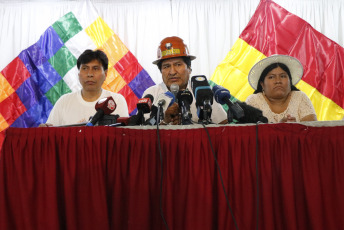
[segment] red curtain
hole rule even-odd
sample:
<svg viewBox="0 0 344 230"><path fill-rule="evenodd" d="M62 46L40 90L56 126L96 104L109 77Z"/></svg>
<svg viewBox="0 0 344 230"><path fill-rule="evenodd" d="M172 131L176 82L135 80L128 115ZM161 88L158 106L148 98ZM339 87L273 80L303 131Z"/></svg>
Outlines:
<svg viewBox="0 0 344 230"><path fill-rule="evenodd" d="M112 127L86 127L52 128L8 128L0 157L0 229L52 230L57 229L141 229L166 229L160 214L160 159L156 129L136 129ZM313 127L296 124L265 124L257 126L226 126L208 127L212 143L221 171L224 185L238 228L250 230L255 229L258 222L259 229L310 229L314 230L333 229L344 229L344 127ZM183 129L160 129L160 140L163 159L163 183L162 202L163 214L170 229L235 229L235 225L227 204L221 182L206 132L203 128ZM257 203L257 189L256 156L258 160L259 198ZM255 151L258 143L258 155Z"/></svg>

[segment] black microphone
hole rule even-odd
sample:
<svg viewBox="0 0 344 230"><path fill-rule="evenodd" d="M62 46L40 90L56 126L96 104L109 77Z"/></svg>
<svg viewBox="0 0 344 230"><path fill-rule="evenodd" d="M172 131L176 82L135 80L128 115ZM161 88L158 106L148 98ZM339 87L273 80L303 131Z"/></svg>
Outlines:
<svg viewBox="0 0 344 230"><path fill-rule="evenodd" d="M268 123L268 119L264 116L263 117L263 112L259 109L249 105L244 102L237 102L244 111L245 116L244 116L237 121L240 123L257 123L259 122L264 123Z"/></svg>
<svg viewBox="0 0 344 230"><path fill-rule="evenodd" d="M144 119L144 115L145 113L149 113L151 110L153 96L149 94L146 95L138 101L137 106L137 110L138 110L137 114L130 117L129 126L140 125L144 124L145 120Z"/></svg>
<svg viewBox="0 0 344 230"><path fill-rule="evenodd" d="M178 103L179 107L181 108L182 118L182 125L187 125L192 124L191 117L192 119L192 114L190 111L190 106L193 101L193 97L191 93L188 89L183 90L185 91L179 91L177 95Z"/></svg>
<svg viewBox="0 0 344 230"><path fill-rule="evenodd" d="M118 120L119 116L118 114L111 114L109 115L105 115L100 119L98 121L96 124L96 125L101 126L107 126L117 123L117 118Z"/></svg>
<svg viewBox="0 0 344 230"><path fill-rule="evenodd" d="M151 110L151 108L154 98L151 94L148 94L146 95L138 101L137 106L138 111L142 111L143 114L149 113Z"/></svg>
<svg viewBox="0 0 344 230"><path fill-rule="evenodd" d="M229 90L219 85L215 85L212 89L214 93L215 101L222 105L226 104L228 107L227 118L228 122L232 122L233 120L233 118L237 120L239 120L245 116L244 111L240 106L238 103L234 103L230 100L231 96Z"/></svg>
<svg viewBox="0 0 344 230"><path fill-rule="evenodd" d="M150 118L145 121L144 125L156 125L157 119L157 117L158 107L154 105L152 105L151 109Z"/></svg>
<svg viewBox="0 0 344 230"><path fill-rule="evenodd" d="M151 109L150 116L144 123L144 125L156 125L157 118L157 114L158 108L153 104L152 104ZM152 95L148 94L147 96L151 96L151 98L150 98L152 103L154 102L154 97Z"/></svg>
<svg viewBox="0 0 344 230"><path fill-rule="evenodd" d="M208 82L206 77L203 75L196 75L198 76L193 76L191 79L191 87L193 91L194 96L196 100L197 114L199 118L199 122L206 123L206 124L211 123L211 118L213 99L213 93Z"/></svg>
<svg viewBox="0 0 344 230"><path fill-rule="evenodd" d="M95 105L96 114L92 117L90 121L86 123L86 126L94 126L104 115L108 115L112 113L116 108L116 104L112 96L108 96L110 97L100 99Z"/></svg>

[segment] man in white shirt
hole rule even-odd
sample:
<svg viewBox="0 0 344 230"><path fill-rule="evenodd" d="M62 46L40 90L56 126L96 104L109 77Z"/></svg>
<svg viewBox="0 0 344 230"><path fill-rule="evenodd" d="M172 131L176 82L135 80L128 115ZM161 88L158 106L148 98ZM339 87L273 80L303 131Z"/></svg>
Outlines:
<svg viewBox="0 0 344 230"><path fill-rule="evenodd" d="M154 98L158 98L159 95L169 91L172 84L178 84L180 91L187 89L192 93L191 87L189 82L192 69L191 68L191 61L195 59L196 57L189 54L189 51L186 45L181 38L174 36L172 37L168 37L162 40L158 48L158 59L152 63L156 64L162 74L162 78L163 82L157 85L151 87L146 90L143 95L151 94ZM174 125L181 124L181 120L180 109L177 103L173 103L165 112L164 120L159 124L172 124ZM223 124L227 123L227 114L221 105L214 101L212 107L212 113L211 118L213 123ZM197 109L195 103L196 101L194 97L190 107L190 111L192 115L192 121L196 123L198 122Z"/></svg>
<svg viewBox="0 0 344 230"><path fill-rule="evenodd" d="M60 97L54 106L45 124L41 124L40 127L49 126L55 126L76 124L88 122L89 118L96 113L95 104L102 98L112 96L117 106L112 114L117 114L121 117L128 117L128 107L125 99L121 94L115 93L102 89L102 86L106 78L108 66L108 59L105 53L100 50L92 51L94 50L85 50L79 57L77 61L77 67L79 71L79 79L82 89L78 91L66 94Z"/></svg>

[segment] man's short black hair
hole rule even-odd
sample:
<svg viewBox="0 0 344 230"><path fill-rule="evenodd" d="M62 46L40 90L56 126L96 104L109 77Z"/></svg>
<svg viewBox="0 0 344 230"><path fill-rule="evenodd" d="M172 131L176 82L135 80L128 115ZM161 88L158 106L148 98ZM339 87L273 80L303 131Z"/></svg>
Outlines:
<svg viewBox="0 0 344 230"><path fill-rule="evenodd" d="M98 60L102 65L105 72L108 68L108 60L107 56L103 51L99 50L95 50L95 51L89 49L87 50L86 50L81 54L77 60L77 68L80 69L81 64L86 64L94 60Z"/></svg>
<svg viewBox="0 0 344 230"><path fill-rule="evenodd" d="M187 67L191 69L191 59L189 57L188 57L183 56L179 58L182 58L184 62L187 66ZM164 61L169 59L163 59L165 60L160 60L157 64L158 67L161 73L162 63Z"/></svg>

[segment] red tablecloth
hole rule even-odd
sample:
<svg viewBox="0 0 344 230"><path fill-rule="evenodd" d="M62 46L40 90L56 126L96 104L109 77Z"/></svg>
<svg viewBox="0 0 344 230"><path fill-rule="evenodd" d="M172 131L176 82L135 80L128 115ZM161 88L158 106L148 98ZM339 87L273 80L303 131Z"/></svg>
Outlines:
<svg viewBox="0 0 344 230"><path fill-rule="evenodd" d="M128 229L132 230L141 229L166 229L163 223L159 207L160 193L160 159L156 129L133 129L113 127L71 127L69 128L8 128L0 157L0 229L54 230L59 229ZM238 228L250 230L255 229L258 222L259 229L269 230L284 229L310 229L314 230L335 229L344 229L344 126L326 127L312 127L299 124L264 124L257 126L221 126L208 128L213 146L221 171L224 185ZM227 204L206 131L202 128L190 129L160 130L160 140L163 159L162 204L163 214L170 229L194 229L201 230L220 229L235 229L235 225ZM259 179L259 200L257 200L257 175ZM258 175L256 169L256 157L258 164Z"/></svg>

